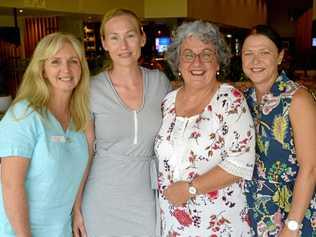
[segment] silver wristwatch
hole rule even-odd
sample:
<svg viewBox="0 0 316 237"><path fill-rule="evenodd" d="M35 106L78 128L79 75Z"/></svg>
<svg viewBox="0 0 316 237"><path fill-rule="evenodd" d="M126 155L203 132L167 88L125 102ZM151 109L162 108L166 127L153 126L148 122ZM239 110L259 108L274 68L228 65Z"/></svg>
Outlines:
<svg viewBox="0 0 316 237"><path fill-rule="evenodd" d="M296 220L292 219L286 219L285 222L286 227L291 231L297 231L300 227L300 225Z"/></svg>
<svg viewBox="0 0 316 237"><path fill-rule="evenodd" d="M196 196L198 192L197 191L196 186L195 188L191 182L189 184L188 191L190 195L195 196Z"/></svg>

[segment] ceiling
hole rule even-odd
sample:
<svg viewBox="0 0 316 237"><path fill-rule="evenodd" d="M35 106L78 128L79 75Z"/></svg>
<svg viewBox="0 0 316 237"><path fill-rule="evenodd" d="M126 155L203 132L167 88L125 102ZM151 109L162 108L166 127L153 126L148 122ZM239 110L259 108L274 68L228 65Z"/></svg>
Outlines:
<svg viewBox="0 0 316 237"><path fill-rule="evenodd" d="M313 7L313 0L267 0L267 5L268 11L269 13L269 9L278 8L287 8L289 15L294 17L295 18L299 17L302 14L308 9ZM17 15L22 14L24 15L22 16L52 16L50 15L59 16L73 16L85 18L89 19L87 18L92 15L67 12L60 12L52 11L37 9L32 9L24 8L23 13L19 13L18 10L20 9L16 9ZM0 7L0 15L14 15L14 8ZM101 17L96 15L92 17Z"/></svg>

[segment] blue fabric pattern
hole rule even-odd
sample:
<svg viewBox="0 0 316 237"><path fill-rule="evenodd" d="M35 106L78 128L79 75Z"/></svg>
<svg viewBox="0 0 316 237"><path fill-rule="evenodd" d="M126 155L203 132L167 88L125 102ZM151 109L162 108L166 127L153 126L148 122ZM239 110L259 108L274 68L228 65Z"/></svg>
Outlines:
<svg viewBox="0 0 316 237"><path fill-rule="evenodd" d="M256 96L254 87L246 90L245 94L250 110L255 122L257 139L256 144L256 164L254 170L253 180L246 182L247 201L249 206L250 219L256 236L277 236L282 229L286 218L290 209L295 181L299 168L296 156L292 127L290 121L289 113L292 97L300 85L292 81L283 73L277 78L270 92L264 95L260 104L256 103ZM303 220L300 236L316 236L316 198L315 193Z"/></svg>

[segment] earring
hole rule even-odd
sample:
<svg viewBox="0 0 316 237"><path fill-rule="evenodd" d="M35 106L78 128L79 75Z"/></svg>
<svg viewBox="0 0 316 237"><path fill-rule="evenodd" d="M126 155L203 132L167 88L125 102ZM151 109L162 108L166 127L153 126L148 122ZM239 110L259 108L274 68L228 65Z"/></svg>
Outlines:
<svg viewBox="0 0 316 237"><path fill-rule="evenodd" d="M216 71L216 76L219 76L220 75L220 71L218 71L220 70Z"/></svg>

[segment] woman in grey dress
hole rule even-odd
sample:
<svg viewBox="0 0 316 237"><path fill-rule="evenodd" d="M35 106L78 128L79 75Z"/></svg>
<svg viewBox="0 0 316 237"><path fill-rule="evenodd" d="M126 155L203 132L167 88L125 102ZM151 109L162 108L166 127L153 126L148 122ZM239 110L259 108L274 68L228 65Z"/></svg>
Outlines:
<svg viewBox="0 0 316 237"><path fill-rule="evenodd" d="M82 193L83 187L78 195L76 204L74 208L74 236L100 237L117 236L134 236L140 237L159 236L159 221L156 217L155 193L153 189L156 179L155 174L155 160L153 148L154 138L161 125L161 111L160 107L161 101L171 87L165 75L157 70L151 70L143 68L138 65L138 60L141 54L141 49L147 40L138 18L133 12L123 9L115 9L105 15L100 29L103 47L110 56L111 62L104 71L94 77L92 81L91 94L91 106L93 118L88 138L91 148L94 143L94 152L90 172L85 173L87 177L83 195Z"/></svg>

